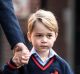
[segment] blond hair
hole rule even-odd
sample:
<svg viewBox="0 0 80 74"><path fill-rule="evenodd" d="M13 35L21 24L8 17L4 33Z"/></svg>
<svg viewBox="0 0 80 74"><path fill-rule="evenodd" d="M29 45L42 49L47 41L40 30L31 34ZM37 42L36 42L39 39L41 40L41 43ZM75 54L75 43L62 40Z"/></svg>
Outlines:
<svg viewBox="0 0 80 74"><path fill-rule="evenodd" d="M58 26L57 21L53 13L49 11L41 10L41 9L37 11L31 15L28 21L28 32L31 34L35 25L35 22L38 21L39 21L44 24L44 26L48 28L48 29L57 33L58 33Z"/></svg>

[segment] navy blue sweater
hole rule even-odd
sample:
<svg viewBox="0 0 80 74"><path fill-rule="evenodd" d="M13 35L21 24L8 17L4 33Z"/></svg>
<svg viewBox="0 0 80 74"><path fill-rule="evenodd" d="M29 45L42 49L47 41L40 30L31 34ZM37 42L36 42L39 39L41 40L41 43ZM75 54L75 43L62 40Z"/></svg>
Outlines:
<svg viewBox="0 0 80 74"><path fill-rule="evenodd" d="M46 65L42 66L35 57L35 56L32 55L30 59L28 64L23 66L22 67L18 69L15 67L12 66L15 64L12 63L8 64L7 63L4 67L3 73L6 74L73 74L70 68L70 67L67 62L62 59L61 57L57 56L52 57L47 63Z"/></svg>

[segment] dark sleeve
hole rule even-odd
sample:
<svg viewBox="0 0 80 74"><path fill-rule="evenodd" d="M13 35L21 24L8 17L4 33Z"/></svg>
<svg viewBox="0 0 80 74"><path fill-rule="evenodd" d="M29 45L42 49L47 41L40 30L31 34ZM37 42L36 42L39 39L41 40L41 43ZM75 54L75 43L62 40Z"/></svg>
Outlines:
<svg viewBox="0 0 80 74"><path fill-rule="evenodd" d="M14 13L13 4L12 5L12 0L0 0L0 23L7 38L12 48L13 46L14 48L15 44L16 44L20 42L26 43L25 42L24 37L22 32L18 21Z"/></svg>
<svg viewBox="0 0 80 74"><path fill-rule="evenodd" d="M61 74L74 74L73 70L72 69L68 63L68 62L63 59L59 56L56 56L57 60L57 61L59 64L59 68L61 72Z"/></svg>
<svg viewBox="0 0 80 74"><path fill-rule="evenodd" d="M3 74L30 74L28 72L27 65L21 66L23 67L17 68L17 67L12 61L11 59L5 66L4 64L3 71L2 69Z"/></svg>
<svg viewBox="0 0 80 74"><path fill-rule="evenodd" d="M66 61L65 66L65 73L63 74L74 74L68 63Z"/></svg>
<svg viewBox="0 0 80 74"><path fill-rule="evenodd" d="M12 69L6 64L5 66L4 64L4 69L2 70L3 74L19 74L19 71L16 69Z"/></svg>
<svg viewBox="0 0 80 74"><path fill-rule="evenodd" d="M62 61L61 62L64 69L65 70L62 70L64 74L74 74L74 73L68 62L62 59L61 58Z"/></svg>

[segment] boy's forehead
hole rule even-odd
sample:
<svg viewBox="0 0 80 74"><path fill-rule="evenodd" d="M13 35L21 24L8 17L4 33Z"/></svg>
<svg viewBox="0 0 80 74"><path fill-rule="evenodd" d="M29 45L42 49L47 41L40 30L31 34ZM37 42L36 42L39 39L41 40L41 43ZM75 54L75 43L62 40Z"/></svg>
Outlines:
<svg viewBox="0 0 80 74"><path fill-rule="evenodd" d="M34 28L35 29L43 31L44 30L49 28L46 28L46 27L43 23L36 21Z"/></svg>
<svg viewBox="0 0 80 74"><path fill-rule="evenodd" d="M40 24L35 24L35 28L34 26L33 32L34 32L39 34L40 33L51 33L55 32L50 30L42 24L38 23Z"/></svg>

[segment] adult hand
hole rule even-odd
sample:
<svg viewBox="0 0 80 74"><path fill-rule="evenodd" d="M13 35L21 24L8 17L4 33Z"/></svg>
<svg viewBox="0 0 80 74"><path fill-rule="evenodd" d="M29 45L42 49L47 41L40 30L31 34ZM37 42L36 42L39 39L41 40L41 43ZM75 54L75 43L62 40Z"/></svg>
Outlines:
<svg viewBox="0 0 80 74"><path fill-rule="evenodd" d="M23 65L28 63L30 56L31 55L27 47L22 43L18 43L13 50L14 55L13 59L12 59L15 64L19 67Z"/></svg>

